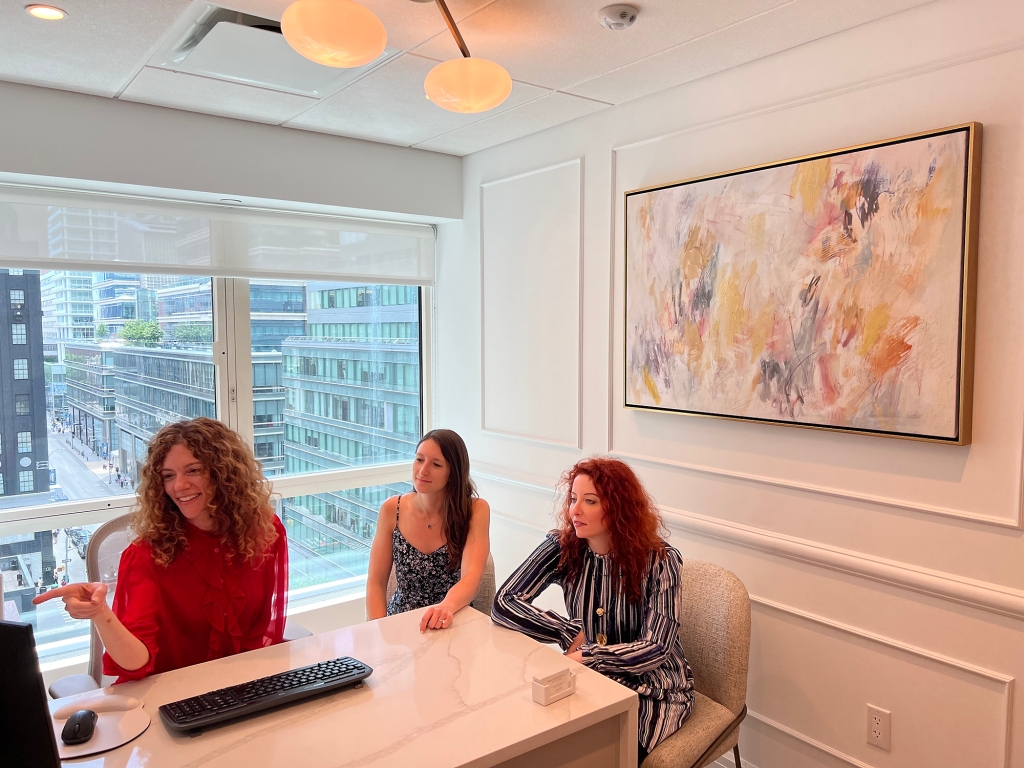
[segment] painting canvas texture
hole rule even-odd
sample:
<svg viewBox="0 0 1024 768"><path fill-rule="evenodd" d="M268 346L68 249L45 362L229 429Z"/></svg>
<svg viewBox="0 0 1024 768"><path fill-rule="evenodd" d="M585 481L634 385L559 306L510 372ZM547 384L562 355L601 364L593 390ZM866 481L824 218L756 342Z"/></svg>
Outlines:
<svg viewBox="0 0 1024 768"><path fill-rule="evenodd" d="M962 129L630 193L626 197L625 400L631 406L955 441L958 428L965 238L966 176L969 132Z"/></svg>

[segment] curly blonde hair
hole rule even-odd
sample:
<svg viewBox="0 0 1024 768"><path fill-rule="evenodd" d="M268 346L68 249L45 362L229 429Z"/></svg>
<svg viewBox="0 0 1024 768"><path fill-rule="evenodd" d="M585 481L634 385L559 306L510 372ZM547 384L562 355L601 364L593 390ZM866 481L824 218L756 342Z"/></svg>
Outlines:
<svg viewBox="0 0 1024 768"><path fill-rule="evenodd" d="M155 562L166 567L186 545L184 519L174 502L165 491L162 470L168 452L176 445L184 445L202 465L211 487L210 513L215 525L214 530L231 553L247 561L259 560L264 557L277 537L273 519L275 514L270 502L271 487L254 455L238 434L219 421L203 417L166 425L151 439L145 464L141 467L137 507L132 511L131 526L138 538L150 544Z"/></svg>

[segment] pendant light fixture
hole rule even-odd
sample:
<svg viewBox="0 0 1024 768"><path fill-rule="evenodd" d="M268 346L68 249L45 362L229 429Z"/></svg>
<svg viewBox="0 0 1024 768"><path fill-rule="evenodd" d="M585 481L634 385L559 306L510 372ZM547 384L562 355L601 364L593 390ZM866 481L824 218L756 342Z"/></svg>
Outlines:
<svg viewBox="0 0 1024 768"><path fill-rule="evenodd" d="M377 59L386 48L387 34L383 24L373 12L352 0L296 0L285 11L281 20L281 31L288 44L304 57L323 65L341 68L360 67Z"/></svg>
<svg viewBox="0 0 1024 768"><path fill-rule="evenodd" d="M435 0L464 58L450 60L437 65L427 75L424 85L426 95L435 104L450 111L462 113L478 113L494 108L506 100L512 89L512 81L508 72L497 63L485 59L473 58L444 0Z"/></svg>

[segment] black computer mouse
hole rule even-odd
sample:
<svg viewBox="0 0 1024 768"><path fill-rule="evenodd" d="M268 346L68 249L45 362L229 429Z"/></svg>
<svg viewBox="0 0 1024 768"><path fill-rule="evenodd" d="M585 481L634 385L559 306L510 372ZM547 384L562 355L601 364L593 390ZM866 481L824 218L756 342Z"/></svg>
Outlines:
<svg viewBox="0 0 1024 768"><path fill-rule="evenodd" d="M95 724L98 718L97 713L91 710L85 709L74 712L68 719L61 732L61 740L68 745L76 745L87 742L93 735Z"/></svg>

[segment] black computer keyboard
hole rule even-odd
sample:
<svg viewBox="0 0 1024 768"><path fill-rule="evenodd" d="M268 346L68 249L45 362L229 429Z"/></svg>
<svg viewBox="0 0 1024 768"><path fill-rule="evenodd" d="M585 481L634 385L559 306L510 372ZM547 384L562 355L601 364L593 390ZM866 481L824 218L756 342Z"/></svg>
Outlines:
<svg viewBox="0 0 1024 768"><path fill-rule="evenodd" d="M266 677L159 706L159 710L166 724L174 730L193 731L221 722L238 718L300 699L359 683L373 672L370 667L350 657L340 657L335 659Z"/></svg>

